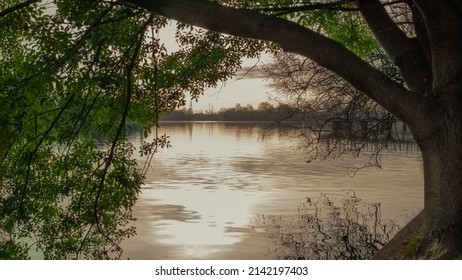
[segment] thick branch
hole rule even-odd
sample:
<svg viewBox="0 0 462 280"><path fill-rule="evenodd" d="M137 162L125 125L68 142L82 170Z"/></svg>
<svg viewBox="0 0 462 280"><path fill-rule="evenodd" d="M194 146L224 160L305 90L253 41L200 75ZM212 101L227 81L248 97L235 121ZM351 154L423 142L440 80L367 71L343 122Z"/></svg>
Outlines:
<svg viewBox="0 0 462 280"><path fill-rule="evenodd" d="M24 2L23 2L11 7L7 8L4 10L0 11L0 17L2 17L19 10L24 8L35 3L41 1L39 0L28 0Z"/></svg>
<svg viewBox="0 0 462 280"><path fill-rule="evenodd" d="M408 91L398 84L392 81L379 71L338 43L309 29L290 21L264 15L255 11L229 7L203 0L128 0L132 3L151 11L172 19L221 33L272 42L280 45L284 50L305 56L336 73L381 105L397 117L411 125L416 113L425 118L423 100L419 96Z"/></svg>
<svg viewBox="0 0 462 280"><path fill-rule="evenodd" d="M280 15L294 13L299 12L303 12L315 10L320 10L343 11L356 11L359 9L346 7L345 8L344 4L354 2L354 0L342 0L337 2L321 3L314 3L305 5L293 6L285 6L254 8L254 10L264 12L276 13L273 15Z"/></svg>
<svg viewBox="0 0 462 280"><path fill-rule="evenodd" d="M462 47L462 5L460 0L431 1L427 0L413 0L425 20L425 25L427 29L429 38L432 56L433 80L433 88L436 93L439 88L443 88L456 81L462 70L462 57L461 53Z"/></svg>
<svg viewBox="0 0 462 280"><path fill-rule="evenodd" d="M391 18L385 9L382 3L378 0L358 0L357 2L361 12L372 32L391 59L399 68L406 83L411 90L417 93L425 93L431 91L432 79L432 73L430 65L418 41L410 38L405 34Z"/></svg>
<svg viewBox="0 0 462 280"><path fill-rule="evenodd" d="M425 54L426 58L430 65L431 65L431 49L429 40L428 36L427 27L426 29L424 18L420 11L417 7L411 0L407 0L406 2L408 5L412 13L412 19L417 39L422 49Z"/></svg>

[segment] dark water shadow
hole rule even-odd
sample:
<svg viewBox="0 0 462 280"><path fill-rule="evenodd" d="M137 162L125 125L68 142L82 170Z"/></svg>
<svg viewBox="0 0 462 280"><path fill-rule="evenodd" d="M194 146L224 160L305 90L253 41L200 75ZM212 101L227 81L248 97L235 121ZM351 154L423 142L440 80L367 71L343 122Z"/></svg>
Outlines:
<svg viewBox="0 0 462 280"><path fill-rule="evenodd" d="M305 202L298 205L297 214L291 215L257 215L251 222L253 231L262 234L271 240L265 259L280 259L341 260L360 260L372 258L397 232L399 228L393 220L385 221L381 220L381 207L379 203L369 204L363 203L353 192L349 192L339 201L335 201L324 195L314 198L307 197Z"/></svg>

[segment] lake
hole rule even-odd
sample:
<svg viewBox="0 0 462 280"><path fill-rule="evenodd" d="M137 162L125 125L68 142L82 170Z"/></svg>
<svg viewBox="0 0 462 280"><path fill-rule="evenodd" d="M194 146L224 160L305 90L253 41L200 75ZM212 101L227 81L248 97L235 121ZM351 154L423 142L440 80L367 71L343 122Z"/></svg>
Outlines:
<svg viewBox="0 0 462 280"><path fill-rule="evenodd" d="M349 156L308 163L304 150L299 148L300 141L295 130L284 133L267 131L268 124L203 122L205 123L161 123L159 133L169 135L172 147L161 151L155 155L147 175L146 183L133 210L136 217L137 235L123 242L124 258L139 259L338 259L368 258L416 214L423 208L423 172L420 154L414 144L403 144L381 154L382 168L362 168L353 177L348 167L368 160L366 156L356 158ZM132 135L132 141L139 144L144 140L143 133ZM152 139L154 135L149 135L146 140Z"/></svg>

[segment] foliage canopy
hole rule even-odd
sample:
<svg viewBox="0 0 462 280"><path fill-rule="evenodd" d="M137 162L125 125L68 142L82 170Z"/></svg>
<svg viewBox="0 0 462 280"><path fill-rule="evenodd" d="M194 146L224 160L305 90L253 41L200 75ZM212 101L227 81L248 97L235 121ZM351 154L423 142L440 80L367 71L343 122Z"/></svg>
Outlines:
<svg viewBox="0 0 462 280"><path fill-rule="evenodd" d="M26 1L13 0L0 2L0 107L1 135L0 224L0 258L29 258L29 253L36 249L46 258L85 258L100 259L121 257L122 250L119 245L122 240L135 234L131 209L137 198L144 179L145 165L133 159L133 153L139 153L149 161L158 148L170 145L167 137L157 135L138 150L128 140L131 124L146 129L156 125L160 114L185 105L185 93L197 98L207 88L227 79L239 68L242 57L258 55L263 46L248 41L193 28L180 23L173 23L162 17L121 1L64 0L48 1ZM161 39L160 32L172 25L176 28L174 50L167 50L166 45L172 43Z"/></svg>

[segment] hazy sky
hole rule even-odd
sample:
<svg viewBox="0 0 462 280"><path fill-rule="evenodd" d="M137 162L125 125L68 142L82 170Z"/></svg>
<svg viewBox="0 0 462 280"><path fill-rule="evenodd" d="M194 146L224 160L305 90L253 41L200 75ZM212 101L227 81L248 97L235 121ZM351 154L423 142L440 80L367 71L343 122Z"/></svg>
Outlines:
<svg viewBox="0 0 462 280"><path fill-rule="evenodd" d="M240 103L243 106L250 104L255 107L261 102L265 102L268 101L268 95L273 89L269 86L270 82L263 78L253 75L247 75L242 79L243 74L238 74L237 78L231 79L224 83L219 84L217 88L209 89L199 98L198 102L193 101L192 104L194 111L199 110L208 110L213 107L214 111L217 111L221 108L225 108L234 107L236 103ZM175 51L178 47L175 41L175 37L174 35L176 31L174 20L169 25L160 31L159 36L161 40L165 45L169 51ZM266 62L270 59L268 56L263 55L261 59L245 59L242 66L245 67L254 67L260 61ZM188 102L187 107L191 104Z"/></svg>
<svg viewBox="0 0 462 280"><path fill-rule="evenodd" d="M208 110L213 106L214 111L217 111L221 108L225 108L234 107L237 102L244 106L250 103L255 109L260 102L268 101L268 94L273 90L269 85L269 81L261 78L245 78L243 79L235 79L229 80L221 86L206 91L203 96L200 97L198 102L193 101L192 105L194 110Z"/></svg>

